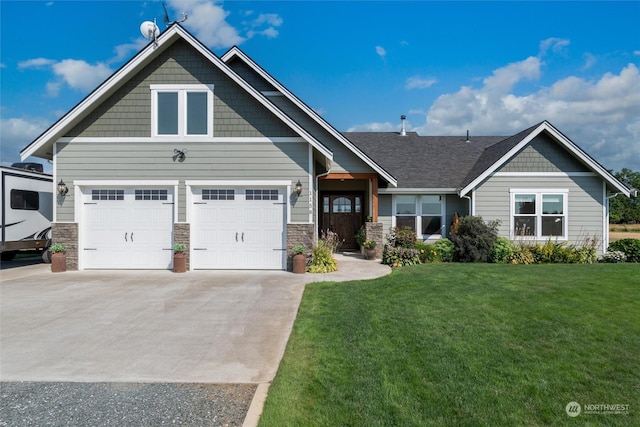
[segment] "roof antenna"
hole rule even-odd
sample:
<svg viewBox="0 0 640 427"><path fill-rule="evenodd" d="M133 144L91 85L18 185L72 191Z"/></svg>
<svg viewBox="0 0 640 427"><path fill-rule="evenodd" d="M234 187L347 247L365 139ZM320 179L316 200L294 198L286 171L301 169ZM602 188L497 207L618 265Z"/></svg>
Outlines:
<svg viewBox="0 0 640 427"><path fill-rule="evenodd" d="M406 136L406 132L405 125L406 116L405 115L401 115L402 126L401 129L400 135L402 136Z"/></svg>
<svg viewBox="0 0 640 427"><path fill-rule="evenodd" d="M470 143L469 132L469 130L467 130L466 135L466 141L464 142L469 143Z"/></svg>
<svg viewBox="0 0 640 427"><path fill-rule="evenodd" d="M164 12L164 17L163 19L166 26L167 27L168 27L175 23L181 23L187 20L188 16L184 11L182 14L182 19L178 21L172 21L170 20L166 5L166 1L165 3L163 0L162 5Z"/></svg>

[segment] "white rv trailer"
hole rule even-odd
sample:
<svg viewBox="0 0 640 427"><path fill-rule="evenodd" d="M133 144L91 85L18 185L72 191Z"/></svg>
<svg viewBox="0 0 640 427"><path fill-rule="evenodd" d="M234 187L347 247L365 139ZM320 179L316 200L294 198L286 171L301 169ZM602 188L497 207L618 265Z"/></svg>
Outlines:
<svg viewBox="0 0 640 427"><path fill-rule="evenodd" d="M44 252L50 245L51 222L53 215L53 178L51 174L43 173L42 165L35 163L15 163L12 167L0 166L2 195L1 206L1 216L2 222L0 255L3 260L10 260L20 251L39 251Z"/></svg>

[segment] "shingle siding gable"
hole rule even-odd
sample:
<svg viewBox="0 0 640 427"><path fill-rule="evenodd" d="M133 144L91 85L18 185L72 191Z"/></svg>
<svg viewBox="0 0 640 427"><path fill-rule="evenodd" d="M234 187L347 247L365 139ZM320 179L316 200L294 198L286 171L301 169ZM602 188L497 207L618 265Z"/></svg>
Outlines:
<svg viewBox="0 0 640 427"><path fill-rule="evenodd" d="M497 171L502 172L586 172L590 170L580 162L557 143L546 133L541 133L519 153L506 163L503 167Z"/></svg>
<svg viewBox="0 0 640 427"><path fill-rule="evenodd" d="M74 137L149 137L151 133L151 103L150 84L214 84L214 137L292 137L297 135L247 93L184 41L179 40L156 58L140 72L133 76L112 95L102 103L66 135Z"/></svg>

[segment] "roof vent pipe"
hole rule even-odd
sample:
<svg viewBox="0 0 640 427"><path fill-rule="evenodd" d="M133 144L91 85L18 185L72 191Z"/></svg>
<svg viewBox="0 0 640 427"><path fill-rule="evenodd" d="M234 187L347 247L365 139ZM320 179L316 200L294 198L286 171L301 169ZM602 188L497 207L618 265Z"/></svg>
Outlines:
<svg viewBox="0 0 640 427"><path fill-rule="evenodd" d="M470 143L469 132L469 130L467 130L466 137L466 141L464 142L469 143Z"/></svg>
<svg viewBox="0 0 640 427"><path fill-rule="evenodd" d="M406 136L406 132L405 125L406 116L405 115L401 115L401 119L402 125L400 135L402 136Z"/></svg>

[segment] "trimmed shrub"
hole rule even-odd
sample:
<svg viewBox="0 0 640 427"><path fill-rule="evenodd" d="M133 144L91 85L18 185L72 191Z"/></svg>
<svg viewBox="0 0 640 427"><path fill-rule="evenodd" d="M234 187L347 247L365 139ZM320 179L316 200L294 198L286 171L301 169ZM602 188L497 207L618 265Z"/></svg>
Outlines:
<svg viewBox="0 0 640 427"><path fill-rule="evenodd" d="M418 250L414 248L398 247L387 246L384 247L382 258L382 263L394 267L419 264L421 261L419 255L420 254Z"/></svg>
<svg viewBox="0 0 640 427"><path fill-rule="evenodd" d="M416 232L410 227L406 226L402 227L395 227L391 228L390 232L387 239L388 241L388 245L394 247L415 248L417 240Z"/></svg>
<svg viewBox="0 0 640 427"><path fill-rule="evenodd" d="M433 246L437 253L439 261L444 262L451 262L454 260L455 246L452 241L447 238L443 238L436 241Z"/></svg>
<svg viewBox="0 0 640 427"><path fill-rule="evenodd" d="M626 256L627 262L640 262L640 239L626 238L610 243L607 251L618 251L623 252Z"/></svg>
<svg viewBox="0 0 640 427"><path fill-rule="evenodd" d="M495 263L509 263L510 258L514 251L514 247L510 240L504 237L498 237L496 241L491 248L489 254L489 261Z"/></svg>
<svg viewBox="0 0 640 427"><path fill-rule="evenodd" d="M492 221L485 223L481 216L465 216L460 219L457 231L451 234L451 240L455 246L455 259L462 262L486 262L489 258L489 252L497 239L498 235L497 231L500 221Z"/></svg>
<svg viewBox="0 0 640 427"><path fill-rule="evenodd" d="M620 251L611 251L602 255L599 261L605 263L624 263L628 260L624 252Z"/></svg>
<svg viewBox="0 0 640 427"><path fill-rule="evenodd" d="M418 241L415 246L415 247L419 254L419 258L421 263L429 263L438 262L439 260L438 254L435 248L434 244L430 244L423 241Z"/></svg>

